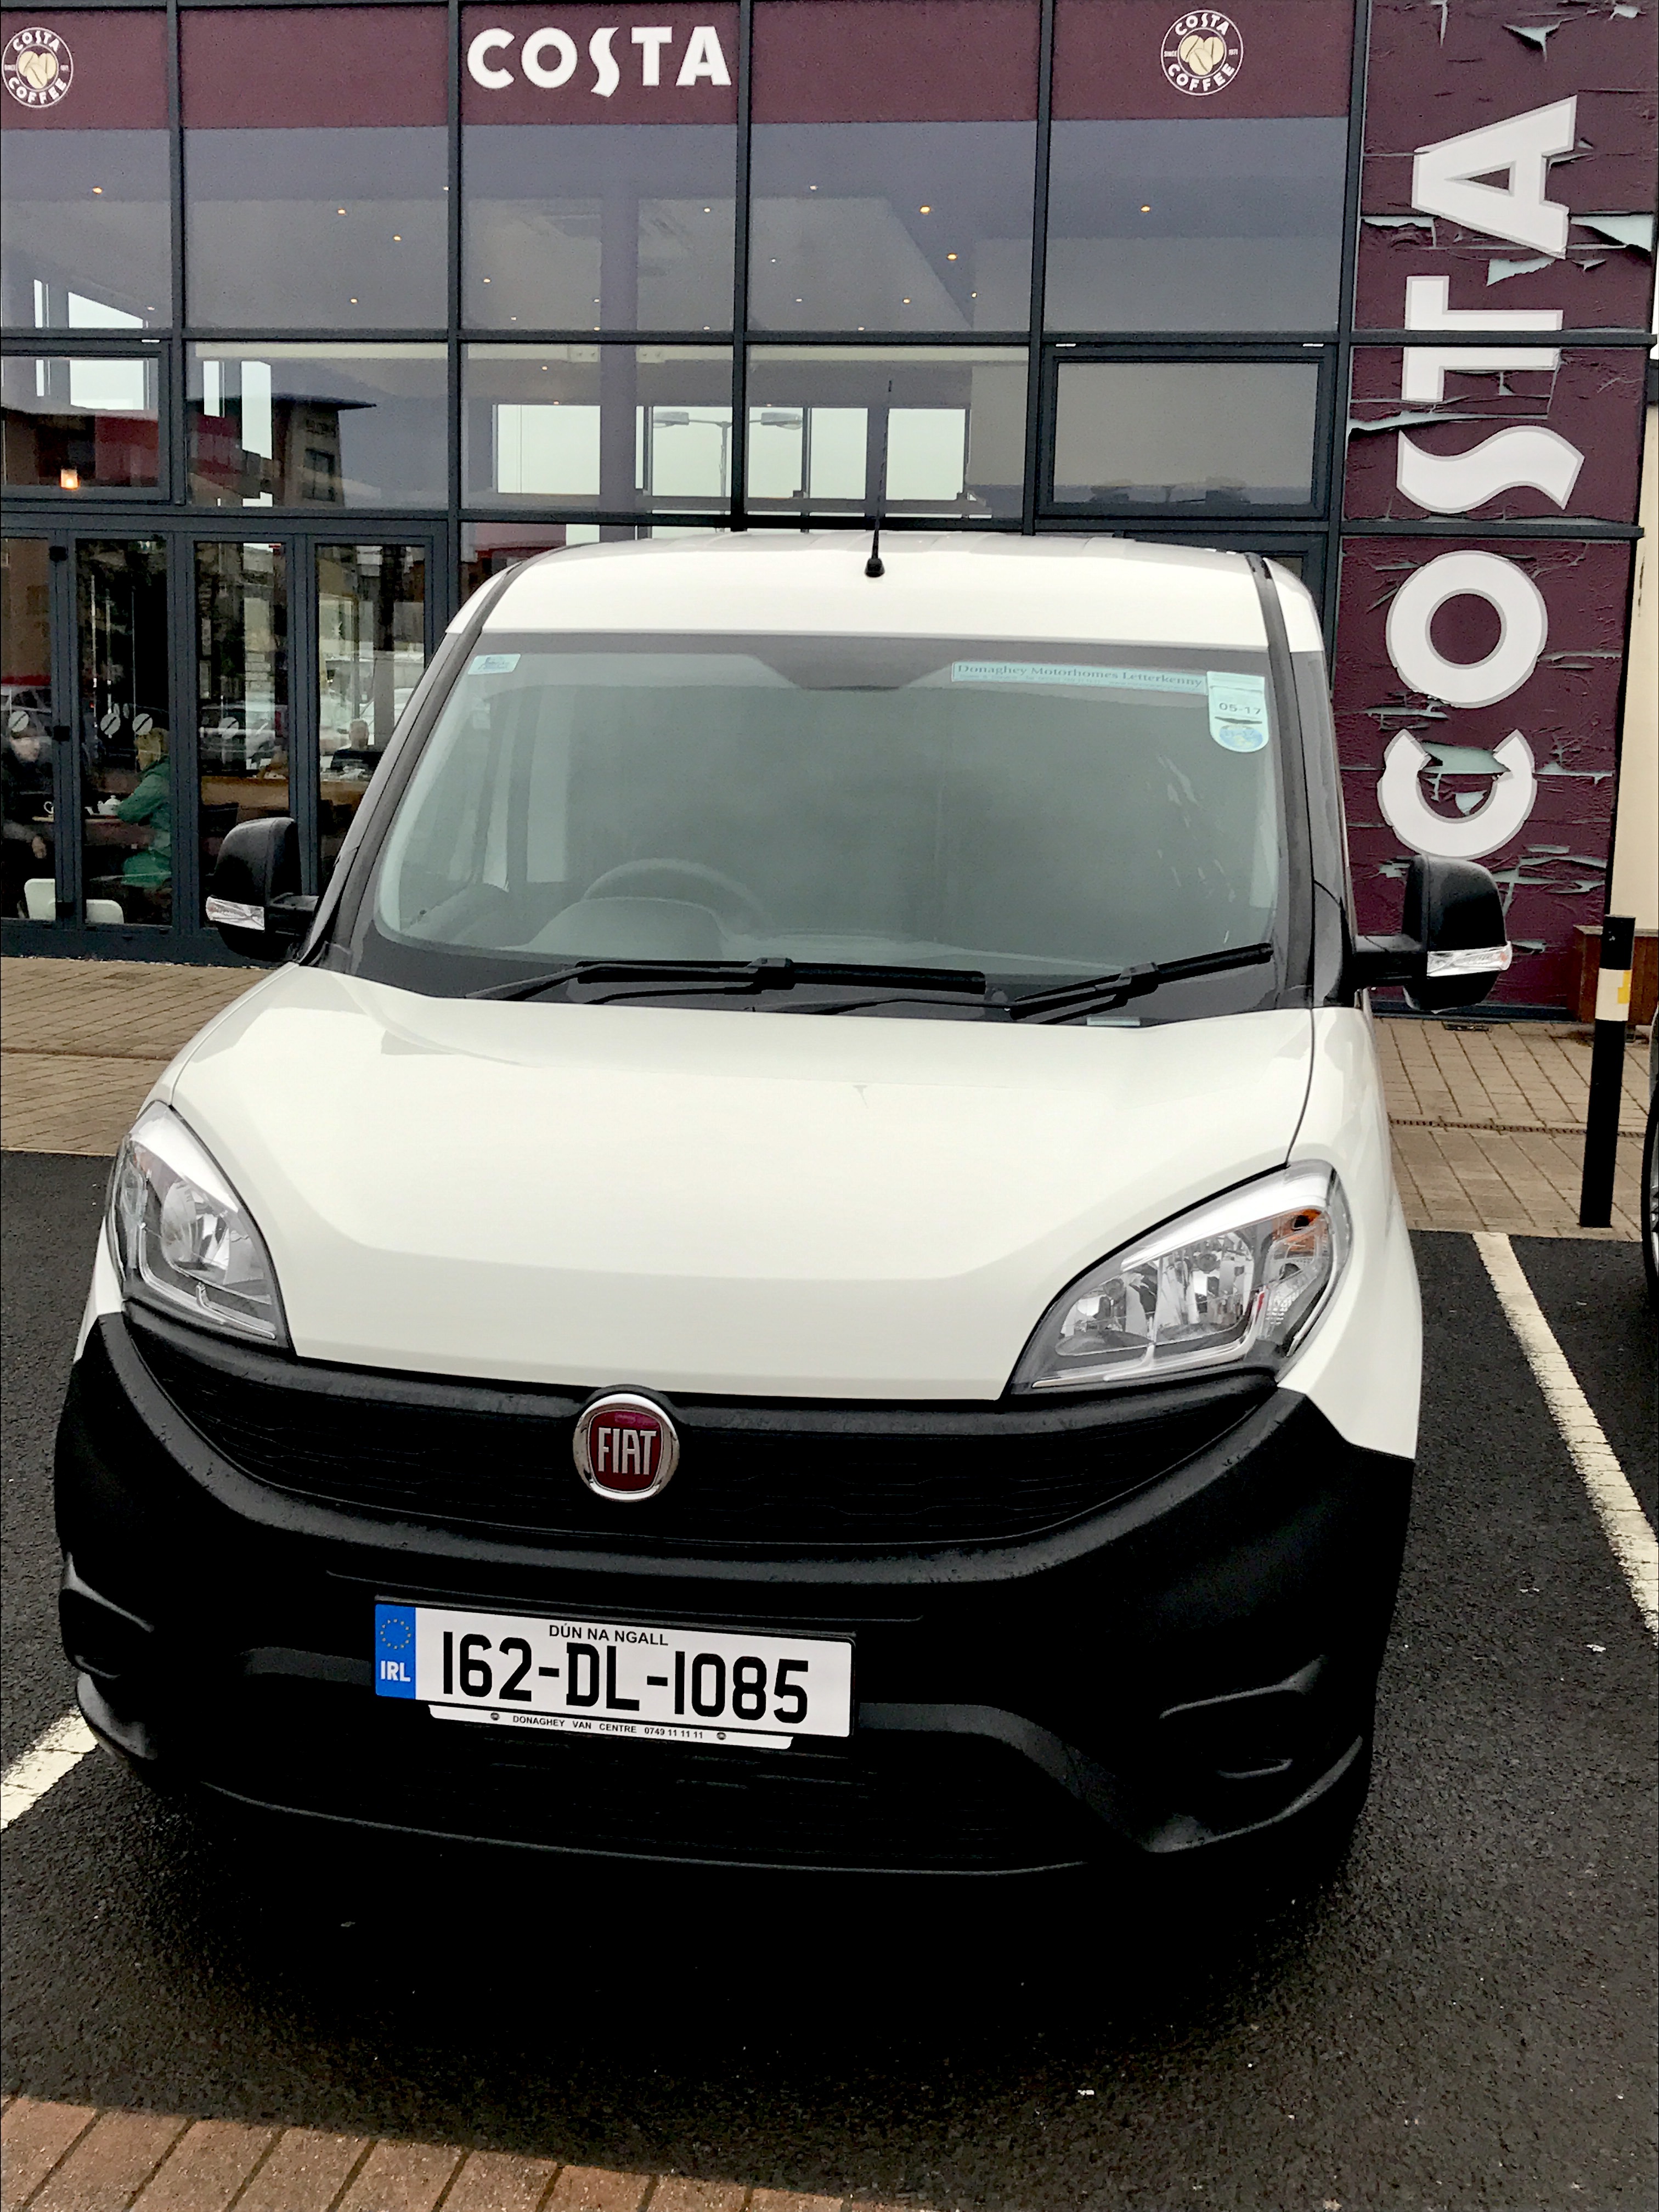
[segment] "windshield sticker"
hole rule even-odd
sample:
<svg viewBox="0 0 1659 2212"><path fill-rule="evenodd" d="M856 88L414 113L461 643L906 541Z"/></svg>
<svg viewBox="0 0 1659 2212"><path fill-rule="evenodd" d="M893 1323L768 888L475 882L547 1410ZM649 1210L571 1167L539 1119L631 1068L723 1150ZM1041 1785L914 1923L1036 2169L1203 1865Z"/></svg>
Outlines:
<svg viewBox="0 0 1659 2212"><path fill-rule="evenodd" d="M1238 753L1254 753L1268 745L1265 678L1261 676L1209 671L1206 677L1211 736L1222 747Z"/></svg>
<svg viewBox="0 0 1659 2212"><path fill-rule="evenodd" d="M1200 672L1081 665L966 661L951 665L952 682L1059 684L1096 688L1145 690L1200 694L1206 689L1206 678Z"/></svg>
<svg viewBox="0 0 1659 2212"><path fill-rule="evenodd" d="M516 653L487 653L475 655L469 663L467 673L471 675L496 675L512 672L517 668L520 656Z"/></svg>

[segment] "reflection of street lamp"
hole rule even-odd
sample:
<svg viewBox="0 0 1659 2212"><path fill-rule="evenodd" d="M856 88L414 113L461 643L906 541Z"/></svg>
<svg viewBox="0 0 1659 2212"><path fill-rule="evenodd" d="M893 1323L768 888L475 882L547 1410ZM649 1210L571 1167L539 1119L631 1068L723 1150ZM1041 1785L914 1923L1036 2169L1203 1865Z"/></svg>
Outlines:
<svg viewBox="0 0 1659 2212"><path fill-rule="evenodd" d="M653 408L652 411L653 433L660 428L694 427L714 427L720 434L721 441L717 479L720 495L729 495L729 453L732 424L729 418L694 416L689 410Z"/></svg>
<svg viewBox="0 0 1659 2212"><path fill-rule="evenodd" d="M758 417L760 427L803 428L806 410L762 409ZM809 465L805 434L800 457L802 480L793 496L805 497Z"/></svg>

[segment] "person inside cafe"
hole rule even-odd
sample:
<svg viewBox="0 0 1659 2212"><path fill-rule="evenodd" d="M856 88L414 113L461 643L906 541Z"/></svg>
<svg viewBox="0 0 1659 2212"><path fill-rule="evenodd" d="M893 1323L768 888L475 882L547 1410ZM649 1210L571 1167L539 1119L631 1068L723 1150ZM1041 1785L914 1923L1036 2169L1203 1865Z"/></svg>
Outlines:
<svg viewBox="0 0 1659 2212"><path fill-rule="evenodd" d="M140 778L125 798L112 793L98 805L97 814L135 827L148 826L149 837L127 854L120 872L120 902L128 921L166 921L171 908L171 783L167 732L153 724L134 732L134 744Z"/></svg>
<svg viewBox="0 0 1659 2212"><path fill-rule="evenodd" d="M27 911L25 885L32 878L52 879L52 775L50 744L25 709L13 709L9 715L3 748L0 748L0 788L3 794L3 890L0 896L5 915L11 917Z"/></svg>

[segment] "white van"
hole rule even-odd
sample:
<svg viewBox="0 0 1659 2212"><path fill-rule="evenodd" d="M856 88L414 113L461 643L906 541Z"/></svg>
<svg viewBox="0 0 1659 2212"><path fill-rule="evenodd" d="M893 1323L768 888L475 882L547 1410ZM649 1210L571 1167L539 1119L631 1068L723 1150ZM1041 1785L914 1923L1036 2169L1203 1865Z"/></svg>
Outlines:
<svg viewBox="0 0 1659 2212"><path fill-rule="evenodd" d="M1376 1681L1401 1559L1418 1418L1420 1323L1364 993L1396 981L1423 1007L1476 1000L1510 957L1492 878L1467 863L1412 863L1399 939L1355 939L1320 629L1301 584L1255 556L1073 538L890 538L884 565L849 535L757 535L566 550L510 571L464 608L404 715L321 899L302 896L292 822L250 823L227 836L207 908L234 947L283 964L181 1052L152 1092L118 1158L58 1459L64 1637L92 1729L137 1769L276 1812L564 1852L793 1868L991 1875L1098 1862L1306 1861L1340 1844L1365 1795Z"/></svg>

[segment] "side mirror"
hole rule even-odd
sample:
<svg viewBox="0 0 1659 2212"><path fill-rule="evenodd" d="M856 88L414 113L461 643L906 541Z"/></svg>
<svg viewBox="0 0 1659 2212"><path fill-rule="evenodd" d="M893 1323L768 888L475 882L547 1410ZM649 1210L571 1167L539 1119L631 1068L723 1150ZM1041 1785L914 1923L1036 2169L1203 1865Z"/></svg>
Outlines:
<svg viewBox="0 0 1659 2212"><path fill-rule="evenodd" d="M1401 936L1357 939L1350 956L1347 981L1355 991L1394 984L1403 986L1408 1003L1418 1012L1436 1012L1474 1005L1486 998L1498 975L1511 964L1502 896L1490 872L1473 861L1419 855L1413 859L1407 876Z"/></svg>
<svg viewBox="0 0 1659 2212"><path fill-rule="evenodd" d="M298 830L293 817L276 817L236 824L226 833L215 866L205 904L206 914L231 950L266 964L276 964L288 957L307 933L318 903L316 897L300 895Z"/></svg>

